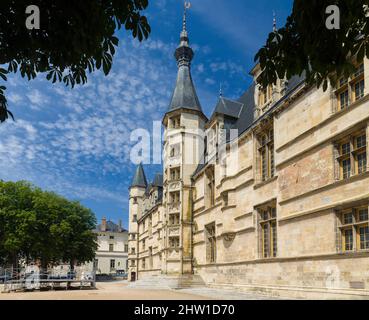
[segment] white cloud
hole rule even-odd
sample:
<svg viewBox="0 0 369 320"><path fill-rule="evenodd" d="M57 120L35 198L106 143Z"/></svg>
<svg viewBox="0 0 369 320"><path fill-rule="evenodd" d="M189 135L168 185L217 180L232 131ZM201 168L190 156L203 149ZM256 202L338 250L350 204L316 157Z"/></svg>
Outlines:
<svg viewBox="0 0 369 320"><path fill-rule="evenodd" d="M140 128L151 130L153 121L161 119L167 108L176 77L176 64L172 54L177 44L163 42L159 40L150 40L142 43L126 41L119 49L110 75L106 77L100 72L90 75L87 85L70 89L61 84L51 84L41 77L31 82L20 80L18 76L12 76L9 80L9 100L13 105L11 109L16 109L16 122L10 121L0 126L0 179L11 180L26 179L42 187L75 199L83 199L113 201L126 206L127 188L131 178L128 173L133 170L129 157L131 145L130 135L133 130ZM209 77L203 64L199 64L195 70L200 83L215 84L215 80ZM201 84L198 89L207 105L211 96L217 97L216 93L208 93ZM219 65L209 66L213 71L225 65L226 71L233 68L229 62L215 62ZM25 100L34 110L25 110L24 105Z"/></svg>

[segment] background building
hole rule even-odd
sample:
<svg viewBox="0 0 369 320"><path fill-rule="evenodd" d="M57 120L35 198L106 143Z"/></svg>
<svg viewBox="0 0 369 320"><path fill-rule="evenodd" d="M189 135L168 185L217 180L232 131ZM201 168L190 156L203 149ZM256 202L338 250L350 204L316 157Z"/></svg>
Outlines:
<svg viewBox="0 0 369 320"><path fill-rule="evenodd" d="M96 253L94 264L95 269L98 274L109 274L127 272L128 268L128 231L122 228L121 221L117 224L111 221L107 221L104 217L101 223L95 231L97 235L98 249Z"/></svg>

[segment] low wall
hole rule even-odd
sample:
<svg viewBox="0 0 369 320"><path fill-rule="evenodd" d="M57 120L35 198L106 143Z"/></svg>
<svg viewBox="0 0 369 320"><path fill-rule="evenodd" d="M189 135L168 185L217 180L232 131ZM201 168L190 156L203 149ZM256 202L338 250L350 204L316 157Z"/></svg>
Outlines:
<svg viewBox="0 0 369 320"><path fill-rule="evenodd" d="M323 298L330 299L360 298L369 299L369 253L351 255L348 254L298 258L242 262L230 264L197 266L194 271L201 276L207 285L212 287L235 288L241 290L257 292L273 296L298 298L319 299Z"/></svg>

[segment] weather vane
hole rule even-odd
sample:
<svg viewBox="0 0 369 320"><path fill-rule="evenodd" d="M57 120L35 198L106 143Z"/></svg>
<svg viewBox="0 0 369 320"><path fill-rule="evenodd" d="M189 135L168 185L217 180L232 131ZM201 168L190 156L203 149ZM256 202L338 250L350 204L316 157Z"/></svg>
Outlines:
<svg viewBox="0 0 369 320"><path fill-rule="evenodd" d="M184 8L183 23L183 29L185 32L186 28L186 14L188 9L190 9L191 5L192 4L188 1L184 1Z"/></svg>
<svg viewBox="0 0 369 320"><path fill-rule="evenodd" d="M192 8L191 7L191 3L189 1L185 1L184 4L185 10Z"/></svg>

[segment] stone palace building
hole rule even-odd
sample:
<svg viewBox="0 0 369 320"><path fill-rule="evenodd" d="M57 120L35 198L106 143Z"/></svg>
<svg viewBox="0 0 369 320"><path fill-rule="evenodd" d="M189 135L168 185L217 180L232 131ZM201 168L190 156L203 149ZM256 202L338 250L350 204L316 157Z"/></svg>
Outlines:
<svg viewBox="0 0 369 320"><path fill-rule="evenodd" d="M307 85L302 77L294 77L288 81L283 80L263 90L256 82L261 69L257 64L251 72L254 82L238 100L231 100L221 96L209 120L203 112L191 76L190 68L194 53L190 46L185 20L179 45L175 52L178 68L177 82L167 113L163 116L164 136L164 153L163 174L157 174L151 183L147 182L143 166L139 165L132 182L129 193L129 277L131 281L152 283L155 278L162 284L168 279L178 279L177 285L202 282L208 286L229 288L233 287L276 295L300 297L369 297L369 168L367 159L369 155L369 61L357 62L357 70L347 79L341 78L336 86L324 91Z"/></svg>

